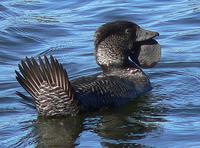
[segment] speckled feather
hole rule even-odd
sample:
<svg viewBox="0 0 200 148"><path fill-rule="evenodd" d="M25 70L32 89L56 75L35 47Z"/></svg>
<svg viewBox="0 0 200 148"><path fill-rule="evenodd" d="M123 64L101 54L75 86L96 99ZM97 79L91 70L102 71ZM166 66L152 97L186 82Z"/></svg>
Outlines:
<svg viewBox="0 0 200 148"><path fill-rule="evenodd" d="M129 81L123 78L118 77L114 76L109 76L105 77L95 78L91 77L81 78L71 82L73 86L75 91L76 97L79 101L80 107L82 111L88 111L95 110L99 109L103 107L118 107L124 104L129 101L137 95L136 92L135 87L132 82ZM87 79L87 82L85 82L84 81L84 79ZM83 82L85 83L79 83Z"/></svg>
<svg viewBox="0 0 200 148"><path fill-rule="evenodd" d="M44 56L44 59L45 63L39 56L39 65L34 58L29 59L29 57L22 61L20 66L19 64L19 67L21 74L20 73L16 71L17 76L15 77L18 81L28 93L32 96L39 114L39 115L46 116L69 115L67 114L73 115L77 114L79 111L77 100L74 99L74 93L70 83L66 72L63 68L61 64L59 64L57 60L52 57L52 55L50 59L51 61L50 63L46 56Z"/></svg>
<svg viewBox="0 0 200 148"><path fill-rule="evenodd" d="M137 96L152 89L148 78L140 68L131 61L129 59L130 54L134 54L133 49L136 40L149 39L155 37L158 33L142 30L139 26L134 23L125 21L116 21L102 25L95 33L95 41L96 61L101 67L104 73L99 77L83 77L70 82L68 78L67 73L63 68L63 67L56 59L51 56L49 61L45 55L43 60L39 56L39 63L33 58L23 60L19 66L20 73L16 71L16 78L22 86L32 97L39 115L48 116L75 115L82 111L89 111L103 108L121 106ZM20 93L16 93L29 102L31 102L29 98Z"/></svg>
<svg viewBox="0 0 200 148"><path fill-rule="evenodd" d="M39 63L33 58L27 58L23 61L19 67L21 74L16 71L18 81L24 88L33 98L39 115L44 116L54 116L71 115L75 115L81 111L90 111L97 110L103 108L118 107L126 103L141 93L139 90L141 87L142 92L150 90L150 87L146 89L139 85L140 83L136 84L134 82L135 80L131 78L131 80L127 77L132 77L135 75L136 79L142 82L143 77L146 82L141 83L147 86L149 86L149 82L140 70L132 74L129 69L116 71L110 75L98 77L83 77L69 82L68 77L66 72L58 61L51 56L51 63L45 55L44 62L39 56ZM121 73L123 77L118 77Z"/></svg>

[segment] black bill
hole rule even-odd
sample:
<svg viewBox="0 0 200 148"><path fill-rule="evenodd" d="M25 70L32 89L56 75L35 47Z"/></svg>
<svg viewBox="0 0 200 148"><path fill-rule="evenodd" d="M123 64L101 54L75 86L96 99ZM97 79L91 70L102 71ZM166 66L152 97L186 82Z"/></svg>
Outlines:
<svg viewBox="0 0 200 148"><path fill-rule="evenodd" d="M136 32L136 42L145 41L153 38L160 35L158 34L160 33L156 32L150 31L142 29L143 28L138 28Z"/></svg>

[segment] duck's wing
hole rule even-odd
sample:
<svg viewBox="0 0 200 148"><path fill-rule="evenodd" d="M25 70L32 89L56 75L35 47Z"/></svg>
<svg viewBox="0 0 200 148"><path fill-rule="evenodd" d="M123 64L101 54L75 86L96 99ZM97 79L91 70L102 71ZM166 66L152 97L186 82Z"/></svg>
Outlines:
<svg viewBox="0 0 200 148"><path fill-rule="evenodd" d="M39 59L38 57L39 61L38 63L33 57L31 58L27 58L24 60L22 60L20 65L19 66L20 73L16 71L16 78L17 80L26 91L32 96L37 109L39 115L46 116L60 116L69 114L74 115L78 113L79 109L77 101L74 96L74 92L68 79L67 72L64 70L62 65L52 56L50 56L50 61L45 55L43 60L40 56Z"/></svg>
<svg viewBox="0 0 200 148"><path fill-rule="evenodd" d="M99 77L93 78L89 77L88 79L86 78L83 79L87 79L87 81L83 83L78 83L79 81L83 81L82 79L78 79L73 83L72 84L74 88L76 96L80 103L81 109L84 111L96 110L101 108L108 107L113 107L120 106L126 103L132 99L132 98L136 97L137 93L135 89L135 87L133 83L125 79L119 77L113 76L109 76L107 77L97 78Z"/></svg>

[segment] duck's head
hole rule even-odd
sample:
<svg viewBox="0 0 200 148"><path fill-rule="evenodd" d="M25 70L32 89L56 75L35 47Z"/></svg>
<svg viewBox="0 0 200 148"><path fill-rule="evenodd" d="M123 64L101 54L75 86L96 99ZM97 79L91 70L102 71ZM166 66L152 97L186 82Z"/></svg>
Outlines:
<svg viewBox="0 0 200 148"><path fill-rule="evenodd" d="M157 32L150 31L142 29L141 27L136 24L132 22L124 21L117 21L113 22L107 23L98 28L96 32L95 33L95 51L97 64L99 64L102 68L104 70L115 67L115 68L128 66L130 62L129 57L134 62L139 65L143 67L150 65L151 65L152 68L152 64L149 64L147 59L144 63L144 60L140 60L142 56L146 56L155 57L150 54L156 54L153 52L144 52L141 56L140 52L156 47L156 50L160 50L160 48L159 44L151 44L150 45L148 41L150 41L155 37L159 35ZM155 62L152 58L151 62L156 63L159 58L157 53Z"/></svg>

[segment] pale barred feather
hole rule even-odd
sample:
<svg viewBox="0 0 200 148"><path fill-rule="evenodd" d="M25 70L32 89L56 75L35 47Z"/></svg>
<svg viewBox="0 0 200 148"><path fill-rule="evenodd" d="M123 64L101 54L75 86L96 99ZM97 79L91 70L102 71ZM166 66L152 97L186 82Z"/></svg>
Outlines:
<svg viewBox="0 0 200 148"><path fill-rule="evenodd" d="M58 63L58 61L51 56L50 57L50 63L46 56L44 56L44 62L39 56L39 64L33 57L31 58L26 58L24 61L23 59L20 66L19 64L19 67L21 74L20 73L16 71L17 76L16 77L18 81L22 86L34 99L35 104L38 111L40 115L47 116L57 116L71 114L69 115L74 115L78 113L79 109L77 101L74 97L74 93L70 83L68 79L67 73L64 69L62 65Z"/></svg>

